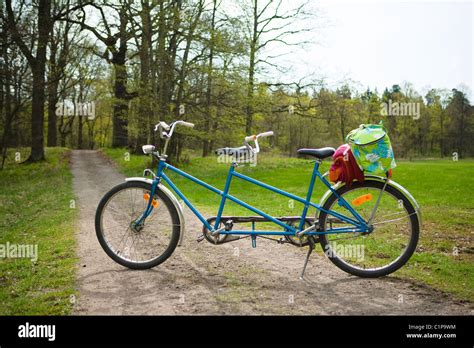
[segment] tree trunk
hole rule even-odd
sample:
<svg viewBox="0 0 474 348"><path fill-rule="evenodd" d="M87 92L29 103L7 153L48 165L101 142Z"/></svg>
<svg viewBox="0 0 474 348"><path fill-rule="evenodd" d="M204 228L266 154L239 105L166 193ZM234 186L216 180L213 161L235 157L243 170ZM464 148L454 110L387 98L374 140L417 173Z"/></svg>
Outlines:
<svg viewBox="0 0 474 348"><path fill-rule="evenodd" d="M66 147L66 134L60 133L60 146L62 147Z"/></svg>
<svg viewBox="0 0 474 348"><path fill-rule="evenodd" d="M56 73L56 61L57 45L53 42L54 36L52 34L52 43L50 46L49 69L48 84L48 127L47 146L52 147L56 146L57 137L56 124L57 119L55 114L56 110L57 96L58 83Z"/></svg>
<svg viewBox="0 0 474 348"><path fill-rule="evenodd" d="M44 120L44 109L45 95L44 91L45 83L44 72L45 74L44 64L38 60L37 66L33 69L32 102L31 127L31 154L27 161L30 162L34 162L44 160L44 132L43 128Z"/></svg>
<svg viewBox="0 0 474 348"><path fill-rule="evenodd" d="M114 66L115 78L114 89L115 103L113 111L113 147L123 147L128 146L128 104L131 99L138 95L136 93L132 94L127 92L127 72L126 68L127 52L127 30L128 18L127 9L123 6L120 10L119 16L120 20L119 39L120 41L118 49L113 51L112 58L112 62Z"/></svg>
<svg viewBox="0 0 474 348"><path fill-rule="evenodd" d="M58 102L58 84L59 82L55 73L51 73L48 83L48 128L47 147L53 147L57 146L57 124L56 105Z"/></svg>
<svg viewBox="0 0 474 348"><path fill-rule="evenodd" d="M135 153L141 153L141 148L147 141L149 119L151 112L150 107L150 46L152 39L152 33L149 2L147 0L142 2L142 11L140 15L142 24L142 30L141 45L139 50L140 62L140 98L139 102L137 139L135 149Z"/></svg>
<svg viewBox="0 0 474 348"><path fill-rule="evenodd" d="M206 134L210 134L211 120L211 111L212 85L213 63L214 49L215 41L214 37L215 25L215 16L217 8L217 0L213 0L213 7L211 21L211 34L209 51L208 62L207 82L206 99L206 108L205 115L204 130ZM203 142L203 147L202 156L205 157L209 155L210 149L210 139L204 137Z"/></svg>
<svg viewBox="0 0 474 348"><path fill-rule="evenodd" d="M58 38L52 32L51 37L49 64L48 89L48 129L47 146L52 147L57 146L57 135L58 131L57 124L56 105L59 100L58 91L60 79L64 72L66 66L69 53L69 36L68 36L71 25L70 23L66 23L62 35L62 41L59 36L61 32L58 32ZM58 46L61 45L62 47L58 57Z"/></svg>
<svg viewBox="0 0 474 348"><path fill-rule="evenodd" d="M9 135L14 114L12 113L11 106L11 96L10 91L11 71L9 65L9 59L7 49L5 45L4 47L3 53L4 65L5 63L4 74L5 95L2 99L2 108L0 109L0 113L4 108L5 116L5 121L2 139L0 146L2 157L1 169L3 169L7 153ZM3 88L2 90L2 96L3 94Z"/></svg>
<svg viewBox="0 0 474 348"><path fill-rule="evenodd" d="M445 153L444 148L444 133L443 114L443 110L441 110L440 113L439 122L440 120L440 130L439 141L440 151L440 155L441 159L443 157Z"/></svg>
<svg viewBox="0 0 474 348"><path fill-rule="evenodd" d="M158 80L159 81L158 88L158 93L160 116L159 114L160 120L165 120L168 112L167 89L166 79L166 75L165 71L167 67L166 61L167 57L166 50L166 18L165 13L164 0L160 0L159 31L158 36L157 59L159 63Z"/></svg>
<svg viewBox="0 0 474 348"><path fill-rule="evenodd" d="M253 13L253 29L250 47L249 67L248 78L247 102L246 109L246 135L251 135L253 126L253 107L255 76L256 53L258 42L258 0L254 0Z"/></svg>
<svg viewBox="0 0 474 348"><path fill-rule="evenodd" d="M79 116L78 117L78 133L77 148L79 149L83 149L83 117Z"/></svg>
<svg viewBox="0 0 474 348"><path fill-rule="evenodd" d="M40 0L38 8L38 39L35 63L32 67L33 81L32 106L31 127L31 153L28 162L34 162L44 160L44 128L43 130L44 120L45 90L45 72L47 47L49 36L53 23L50 16L51 8L51 0Z"/></svg>
<svg viewBox="0 0 474 348"><path fill-rule="evenodd" d="M126 82L127 78L125 65L117 64L114 65L115 71L115 76L114 91L115 101L113 111L113 138L112 147L126 147L128 144L128 101L126 89Z"/></svg>
<svg viewBox="0 0 474 348"><path fill-rule="evenodd" d="M189 53L194 36L194 32L198 23L203 8L201 2L196 6L199 6L196 16L193 20L192 24L190 26L188 34L187 32L186 44L183 55L181 67L178 78L178 87L176 99L175 112L175 119L177 120L181 118L181 105L183 101L184 89L185 83L185 79L187 75L187 69ZM176 140L176 147L175 153L177 162L179 162L181 157L183 141L183 137L177 133Z"/></svg>
<svg viewBox="0 0 474 348"><path fill-rule="evenodd" d="M88 131L88 149L92 150L92 148L93 150L95 145L94 138L94 125L93 121L86 121L86 123Z"/></svg>

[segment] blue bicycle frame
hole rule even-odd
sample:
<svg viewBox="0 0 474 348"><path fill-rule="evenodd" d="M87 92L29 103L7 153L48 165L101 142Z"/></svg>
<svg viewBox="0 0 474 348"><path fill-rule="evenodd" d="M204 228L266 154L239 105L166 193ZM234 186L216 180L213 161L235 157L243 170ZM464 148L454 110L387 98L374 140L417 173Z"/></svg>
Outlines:
<svg viewBox="0 0 474 348"><path fill-rule="evenodd" d="M365 221L353 208L349 203L334 190L329 182L320 174L319 169L320 161L316 161L314 167L309 185L308 191L305 199L259 181L235 171L236 164L232 163L230 167L223 192L216 188L171 165L160 159L155 179L153 180L150 198L146 209L142 216L136 221L137 224L142 223L144 219L150 215L153 209L152 198L159 183L163 181L168 184L171 188L183 201L199 219L210 232L217 230L221 220L226 201L229 200L255 213L269 221L278 225L284 229L283 231L269 231L253 230L222 230L219 234L240 235L250 235L253 237L257 235L294 235L298 232L302 231L306 220L306 217L309 207L313 207L353 226L354 227L333 228L323 231L309 231L304 235L312 235L342 233L359 232L368 232L369 228ZM289 198L299 202L304 205L298 228L291 226L229 194L231 180L235 177ZM165 173L165 170L169 170L221 196L221 200L214 227L207 221ZM311 202L311 199L316 178L320 179L338 199L338 203L349 211L354 216L351 218L331 210L326 210L319 205Z"/></svg>

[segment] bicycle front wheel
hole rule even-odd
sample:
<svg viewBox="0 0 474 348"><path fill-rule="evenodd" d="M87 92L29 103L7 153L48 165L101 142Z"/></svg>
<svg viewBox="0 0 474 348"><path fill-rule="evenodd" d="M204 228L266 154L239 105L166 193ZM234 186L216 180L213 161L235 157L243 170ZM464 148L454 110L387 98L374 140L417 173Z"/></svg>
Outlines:
<svg viewBox="0 0 474 348"><path fill-rule="evenodd" d="M131 181L116 186L105 195L100 202L96 212L95 223L96 233L100 244L109 257L123 266L133 269L146 269L154 267L165 261L172 254L178 243L180 234L180 222L178 212L169 198L157 188L153 198L153 209L151 213L140 225L136 223L146 209L151 192L151 185L144 182L135 182Z"/></svg>
<svg viewBox="0 0 474 348"><path fill-rule="evenodd" d="M383 191L384 182L366 179L364 183L354 182L351 187L343 186L336 191L341 196L368 222L373 215L371 223L374 229L371 233L345 233L325 234L320 236L320 243L326 256L338 267L344 271L360 277L378 277L387 275L395 271L404 265L415 251L419 236L419 224L417 212L411 202L394 186L387 185ZM321 211L319 218L320 227L322 231L343 227L349 228L353 226ZM324 210L332 210L349 217L348 210L338 204L337 196L332 194L323 205ZM374 209L380 195L380 200L374 214Z"/></svg>

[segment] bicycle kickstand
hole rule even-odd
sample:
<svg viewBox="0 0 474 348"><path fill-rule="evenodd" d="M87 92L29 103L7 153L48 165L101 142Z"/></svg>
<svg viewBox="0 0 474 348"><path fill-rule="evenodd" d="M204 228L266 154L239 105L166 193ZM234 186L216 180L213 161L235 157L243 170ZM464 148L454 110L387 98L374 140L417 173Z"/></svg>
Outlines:
<svg viewBox="0 0 474 348"><path fill-rule="evenodd" d="M301 273L300 278L302 280L304 280L304 275L309 259L312 252L315 246L314 240L312 236L309 236L308 239L309 244L309 248L305 261L303 269Z"/></svg>

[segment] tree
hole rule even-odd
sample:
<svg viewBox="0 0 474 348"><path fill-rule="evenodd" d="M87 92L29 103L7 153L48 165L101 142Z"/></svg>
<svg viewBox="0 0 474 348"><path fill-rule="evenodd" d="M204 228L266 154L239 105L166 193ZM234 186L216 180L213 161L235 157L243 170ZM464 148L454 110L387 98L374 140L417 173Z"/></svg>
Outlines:
<svg viewBox="0 0 474 348"><path fill-rule="evenodd" d="M129 92L127 88L127 81L128 81L126 64L128 59L127 54L128 46L128 41L133 38L135 34L130 25L130 19L128 9L133 5L133 1L129 0L120 0L112 4L104 1L99 4L95 3L89 3L88 6L96 10L101 19L101 26L93 26L87 23L86 6L80 8L79 20L72 19L68 18L67 20L80 26L82 30L87 30L93 34L106 48L101 56L108 62L112 64L114 69L114 95L116 99L113 108L113 126L112 147L122 147L128 145L128 105L130 100L138 96L138 92ZM118 17L118 24L112 23L113 19L106 15L105 8L113 11Z"/></svg>
<svg viewBox="0 0 474 348"><path fill-rule="evenodd" d="M59 95L58 91L60 80L65 77L65 71L67 66L70 62L71 58L70 50L71 42L78 42L77 32L74 32L70 38L72 24L66 20L61 22L56 22L55 27L51 32L49 56L47 88L48 94L48 129L47 146L53 147L57 145L57 124L56 105L59 100ZM66 7L70 6L67 2Z"/></svg>
<svg viewBox="0 0 474 348"><path fill-rule="evenodd" d="M468 135L472 135L471 125L468 121L468 117L472 115L472 110L468 100L464 92L456 89L452 89L452 94L447 107L447 112L451 120L451 126L449 130L449 134L451 139L451 143L453 147L458 153L460 158L463 158L465 151L465 146Z"/></svg>
<svg viewBox="0 0 474 348"><path fill-rule="evenodd" d="M140 67L139 105L139 109L138 114L139 118L138 127L138 134L135 151L137 152L141 152L141 146L147 142L147 138L150 138L151 126L150 118L152 117L152 101L150 100L153 96L151 80L155 77L151 73L151 66L153 62L152 45L153 28L151 14L153 9L156 5L156 3L150 4L148 0L141 0L141 7L140 15L141 25L141 42L139 47Z"/></svg>
<svg viewBox="0 0 474 348"><path fill-rule="evenodd" d="M431 120L431 126L429 130L429 133L432 139L431 151L433 151L434 144L435 142L439 149L439 156L442 157L446 155L445 142L446 133L445 128L445 124L446 114L445 105L446 101L443 102L443 99L447 99L446 95L447 91L436 89L431 89L425 97L426 101L426 109Z"/></svg>
<svg viewBox="0 0 474 348"><path fill-rule="evenodd" d="M37 37L34 37L32 41L36 44L36 51L32 47L26 44L24 39L19 31L17 23L18 21L13 11L11 0L6 0L7 23L13 39L19 47L23 54L27 59L31 69L33 80L32 107L31 118L31 153L28 162L32 162L39 161L44 159L44 138L43 123L44 121L45 87L46 53L50 33L54 22L51 15L51 0L39 0L37 7L38 18L37 23Z"/></svg>
<svg viewBox="0 0 474 348"><path fill-rule="evenodd" d="M0 28L0 106L0 119L3 125L3 132L0 143L1 163L0 168L3 168L7 154L8 145L18 146L17 137L18 128L14 133L12 127L29 98L23 95L23 89L26 89L28 78L29 69L28 64L12 41L3 15L4 13L3 3L0 3L0 17L1 21Z"/></svg>
<svg viewBox="0 0 474 348"><path fill-rule="evenodd" d="M62 19L67 16L72 12L84 6L82 0L75 6L69 6L69 1L57 3L52 13L52 0L40 0L36 3L31 3L37 16L36 29L30 38L30 44L26 43L25 33L20 31L19 23L25 18L20 17L25 6L24 1L20 1L18 5L19 18L16 17L13 9L11 0L6 0L6 19L7 26L12 38L28 61L32 75L32 93L31 128L31 153L26 162L34 162L44 160L44 132L43 128L44 118L45 92L45 77L47 57L47 48L51 32L54 26L55 21Z"/></svg>
<svg viewBox="0 0 474 348"><path fill-rule="evenodd" d="M247 98L245 111L246 115L246 121L245 130L247 134L251 134L253 126L255 79L257 69L259 65L265 64L278 67L270 61L280 55L268 55L264 58L261 54L270 44L275 43L285 45L296 45L287 41L289 36L311 30L309 29L297 29L296 21L307 15L303 10L308 3L303 3L290 9L282 8L283 0L274 1L272 0L247 0L241 3L241 7L245 14L243 20L246 24L247 30L247 43L249 48ZM298 42L299 46L304 42Z"/></svg>
<svg viewBox="0 0 474 348"><path fill-rule="evenodd" d="M218 5L217 0L213 0L211 14L210 26L209 30L210 36L209 40L207 74L206 99L206 109L204 117L204 130L209 134L211 127L211 123L212 91L213 76L214 62L214 54L216 46L216 14ZM210 149L210 140L205 136L203 140L203 146L202 153L203 157L208 156Z"/></svg>

